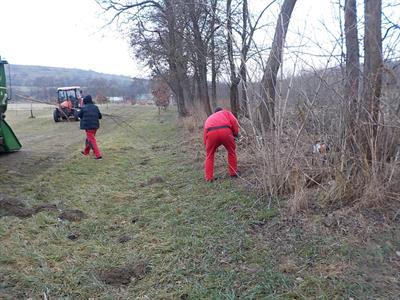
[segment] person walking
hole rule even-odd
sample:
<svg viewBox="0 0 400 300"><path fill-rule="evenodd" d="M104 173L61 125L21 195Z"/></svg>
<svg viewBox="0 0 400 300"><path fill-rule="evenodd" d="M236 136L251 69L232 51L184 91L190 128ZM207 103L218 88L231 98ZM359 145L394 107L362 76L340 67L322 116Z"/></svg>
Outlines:
<svg viewBox="0 0 400 300"><path fill-rule="evenodd" d="M87 157L92 149L95 155L95 159L102 159L102 156L97 144L95 136L98 129L100 125L99 119L101 119L102 115L98 107L93 103L91 95L86 95L83 100L83 106L79 112L78 115L80 119L80 129L86 131L86 142L84 150L81 153Z"/></svg>
<svg viewBox="0 0 400 300"><path fill-rule="evenodd" d="M238 177L239 173L237 169L236 145L234 139L238 137L239 131L238 121L236 118L230 111L217 107L212 115L209 116L205 122L203 137L206 150L206 155L204 171L205 171L205 180L208 182L215 180L214 175L214 161L215 153L219 146L223 145L228 153L228 171L231 177Z"/></svg>

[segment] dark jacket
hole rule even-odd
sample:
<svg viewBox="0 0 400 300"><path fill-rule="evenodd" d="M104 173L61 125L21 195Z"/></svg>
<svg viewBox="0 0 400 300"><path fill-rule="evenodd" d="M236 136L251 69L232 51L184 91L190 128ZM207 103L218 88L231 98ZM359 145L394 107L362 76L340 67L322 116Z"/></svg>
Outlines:
<svg viewBox="0 0 400 300"><path fill-rule="evenodd" d="M86 96L84 100L84 105L80 111L78 115L80 119L80 129L85 130L94 129L98 129L99 127L99 121L102 117L102 115L98 107L92 102L90 97L90 101L87 101Z"/></svg>

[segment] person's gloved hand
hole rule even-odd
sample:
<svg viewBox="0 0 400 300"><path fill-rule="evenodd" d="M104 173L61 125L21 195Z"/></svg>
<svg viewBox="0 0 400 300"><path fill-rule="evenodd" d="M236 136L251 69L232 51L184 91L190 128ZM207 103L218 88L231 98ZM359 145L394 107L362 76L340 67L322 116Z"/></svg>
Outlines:
<svg viewBox="0 0 400 300"><path fill-rule="evenodd" d="M240 135L238 134L236 135L234 135L234 140L237 141L240 139Z"/></svg>

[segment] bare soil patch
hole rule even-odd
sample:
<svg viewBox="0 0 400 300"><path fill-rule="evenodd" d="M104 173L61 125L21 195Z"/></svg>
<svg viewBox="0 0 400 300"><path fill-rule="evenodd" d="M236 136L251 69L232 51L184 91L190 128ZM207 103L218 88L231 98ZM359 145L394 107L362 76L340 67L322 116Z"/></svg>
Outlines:
<svg viewBox="0 0 400 300"><path fill-rule="evenodd" d="M98 278L106 284L113 285L127 285L134 281L142 279L148 271L148 264L144 260L140 260L137 262L133 263L123 266L113 267L101 270L98 273Z"/></svg>
<svg viewBox="0 0 400 300"><path fill-rule="evenodd" d="M0 217L5 216L15 216L21 218L26 218L30 217L35 214L44 211L57 211L57 206L54 204L40 204L32 207L28 207L22 202L16 199L0 199Z"/></svg>

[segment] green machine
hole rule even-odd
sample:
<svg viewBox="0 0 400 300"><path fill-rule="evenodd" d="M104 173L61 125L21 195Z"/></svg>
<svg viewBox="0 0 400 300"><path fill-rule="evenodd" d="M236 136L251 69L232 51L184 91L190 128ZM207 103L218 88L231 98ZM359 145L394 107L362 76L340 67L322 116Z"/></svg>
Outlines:
<svg viewBox="0 0 400 300"><path fill-rule="evenodd" d="M9 96L7 91L6 80L5 65L9 63L4 60L3 61L0 56L0 152L10 152L19 150L21 147L21 145L11 128L5 120L5 114L4 114L7 109L7 103L9 99Z"/></svg>

